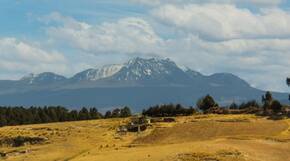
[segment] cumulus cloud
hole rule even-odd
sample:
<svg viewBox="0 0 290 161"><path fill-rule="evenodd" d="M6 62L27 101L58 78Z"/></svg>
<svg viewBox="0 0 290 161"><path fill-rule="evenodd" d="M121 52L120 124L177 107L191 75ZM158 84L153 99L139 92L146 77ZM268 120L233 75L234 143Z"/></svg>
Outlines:
<svg viewBox="0 0 290 161"><path fill-rule="evenodd" d="M185 38L173 39L167 41L168 56L175 60L180 64L186 65L192 68L207 74L218 72L226 72L233 73L247 80L252 85L261 89L282 91L285 90L285 77L290 74L289 68L290 60L290 54L289 50L290 40L286 39L283 40L279 39L262 39L258 40L244 39L212 42L201 39L196 36L192 35Z"/></svg>
<svg viewBox="0 0 290 161"><path fill-rule="evenodd" d="M55 51L49 52L37 46L18 40L15 38L0 38L0 77L5 76L5 73L9 73L12 78L14 74L21 73L39 72L48 71L54 71L63 72L67 69L66 66L66 60L64 56L60 53Z"/></svg>
<svg viewBox="0 0 290 161"><path fill-rule="evenodd" d="M105 22L101 24L96 25L92 25L72 19L72 18L63 16L57 13L54 13L44 19L51 21L61 22L59 25L50 27L46 30L51 40L65 42L72 47L79 49L85 52L94 54L99 55L97 54L115 53L132 54L137 52L143 54L151 54L157 52L161 52L162 41L159 37L154 31L150 24L144 20L140 18L132 17L121 19L115 22Z"/></svg>
<svg viewBox="0 0 290 161"><path fill-rule="evenodd" d="M219 4L215 3L193 4L174 4L164 4L157 6L151 11L151 15L159 22L165 26L172 29L176 37L166 41L167 52L172 58L182 64L185 64L206 73L223 72L230 72L238 75L250 82L254 86L263 89L270 90L285 91L285 77L290 75L289 67L290 61L290 29L290 12L277 7L267 8L262 8L258 11L254 12L246 8L240 8L233 4Z"/></svg>
<svg viewBox="0 0 290 161"><path fill-rule="evenodd" d="M204 39L216 41L232 39L241 39L276 38L286 38L290 37L290 32L289 28L290 24L290 13L286 11L277 8L275 9L264 9L258 13L254 13L247 9L243 8L238 8L233 5L226 5L210 4L200 5L192 4L190 5L179 6L173 5L165 5L153 10L152 15L156 17L160 21L166 24L174 27L179 30L191 33L199 36Z"/></svg>
<svg viewBox="0 0 290 161"><path fill-rule="evenodd" d="M109 60L113 56L108 53L116 53L115 58L118 55L136 56L153 55L163 57L168 57L176 61L182 65L186 65L194 69L207 74L218 72L230 72L238 75L250 82L252 85L261 89L282 91L286 89L284 79L290 72L287 68L290 63L290 30L288 30L290 23L290 15L287 11L277 8L260 9L257 13L245 8L239 8L234 5L226 4L192 4L188 5L172 4L161 5L153 8L151 15L155 24L150 23L144 19L133 17L124 18L114 21L97 24L90 24L82 22L70 17L65 17L58 13L53 13L43 19L46 23L50 24L47 30L47 34L52 41L65 44L84 53L92 53L103 59ZM167 34L175 36L166 36L158 34L160 29L158 25L162 26L169 30L160 31L163 33L172 32Z"/></svg>

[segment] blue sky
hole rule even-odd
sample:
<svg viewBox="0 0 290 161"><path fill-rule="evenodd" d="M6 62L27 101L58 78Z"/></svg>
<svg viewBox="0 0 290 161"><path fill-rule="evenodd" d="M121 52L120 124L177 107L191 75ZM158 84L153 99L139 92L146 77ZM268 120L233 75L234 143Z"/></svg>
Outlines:
<svg viewBox="0 0 290 161"><path fill-rule="evenodd" d="M78 0L64 0L60 1L56 0L2 0L0 3L0 19L5 22L0 27L0 34L3 36L28 36L37 37L44 34L41 31L42 25L33 18L38 16L50 14L52 12L58 12L62 14L67 16L71 16L79 20L84 21L91 23L98 23L103 22L109 20L111 21L122 17L131 16L135 16L142 15L145 11L145 7L132 4L125 2L117 2L106 0L86 0L82 1Z"/></svg>
<svg viewBox="0 0 290 161"><path fill-rule="evenodd" d="M29 73L38 73L49 71L67 76L71 76L77 72L92 67L99 67L105 64L122 63L133 57L152 57L169 58L181 65L186 66L206 74L210 74L218 72L229 72L237 75L248 81L254 86L265 90L284 91L288 90L285 84L285 77L290 76L290 2L285 0L168 0L123 0L117 1L109 0L0 0L0 79L18 79Z"/></svg>

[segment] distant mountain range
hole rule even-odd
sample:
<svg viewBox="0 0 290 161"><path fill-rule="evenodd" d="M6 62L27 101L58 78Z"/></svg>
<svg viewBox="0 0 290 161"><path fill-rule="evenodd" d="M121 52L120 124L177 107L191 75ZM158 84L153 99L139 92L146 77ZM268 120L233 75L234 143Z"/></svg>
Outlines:
<svg viewBox="0 0 290 161"><path fill-rule="evenodd" d="M0 81L0 105L19 105L26 106L37 105L41 106L48 105L61 105L73 108L78 108L84 106L94 106L103 109L122 106L131 106L136 112L151 105L169 103L180 103L188 106L195 105L197 99L207 94L213 95L220 104L228 104L234 101L238 103L244 101L254 99L259 100L264 91L251 87L246 81L232 74L226 73L219 73L207 76L188 68L182 69L172 61L168 59L158 59L154 58L150 59L134 58L123 64L107 65L98 69L89 69L81 72L69 78L53 73L47 72L39 74L31 74L15 81L9 80L4 80ZM274 96L281 100L287 100L287 94L281 93L274 93Z"/></svg>

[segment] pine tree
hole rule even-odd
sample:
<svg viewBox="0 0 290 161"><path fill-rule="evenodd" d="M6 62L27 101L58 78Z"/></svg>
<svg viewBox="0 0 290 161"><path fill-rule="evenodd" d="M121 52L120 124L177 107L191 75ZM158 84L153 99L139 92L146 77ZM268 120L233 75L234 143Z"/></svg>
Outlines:
<svg viewBox="0 0 290 161"><path fill-rule="evenodd" d="M237 104L234 102L229 106L229 109L238 109L239 108Z"/></svg>
<svg viewBox="0 0 290 161"><path fill-rule="evenodd" d="M117 118L121 116L121 110L118 108L114 109L112 112L112 116L113 118Z"/></svg>
<svg viewBox="0 0 290 161"><path fill-rule="evenodd" d="M126 108L125 106L122 110L121 108L121 111L120 114L121 112L120 116L125 118L126 117L130 117L132 115L131 112L130 108L126 106Z"/></svg>
<svg viewBox="0 0 290 161"><path fill-rule="evenodd" d="M282 107L281 103L277 100L273 100L273 101L271 105L271 109L272 109L274 113L278 113L282 111Z"/></svg>
<svg viewBox="0 0 290 161"><path fill-rule="evenodd" d="M205 112L211 108L214 107L218 107L218 105L213 98L214 97L212 97L209 95L206 96L198 100L197 105L198 108L204 112Z"/></svg>
<svg viewBox="0 0 290 161"><path fill-rule="evenodd" d="M72 110L69 114L69 119L70 121L74 121L79 120L78 111L74 110Z"/></svg>
<svg viewBox="0 0 290 161"><path fill-rule="evenodd" d="M263 108L264 112L268 111L266 110L270 108L272 103L273 99L272 95L270 91L267 91L265 95L263 97L262 95Z"/></svg>
<svg viewBox="0 0 290 161"><path fill-rule="evenodd" d="M80 110L78 117L79 115L79 120L86 120L90 119L89 111L84 107Z"/></svg>
<svg viewBox="0 0 290 161"><path fill-rule="evenodd" d="M107 111L105 114L105 118L111 118L112 116L112 115L111 111Z"/></svg>

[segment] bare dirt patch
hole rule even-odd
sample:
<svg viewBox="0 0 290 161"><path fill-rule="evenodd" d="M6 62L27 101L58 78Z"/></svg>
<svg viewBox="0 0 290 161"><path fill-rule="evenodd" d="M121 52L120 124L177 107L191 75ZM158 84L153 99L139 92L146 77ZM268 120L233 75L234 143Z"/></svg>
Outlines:
<svg viewBox="0 0 290 161"><path fill-rule="evenodd" d="M240 152L236 150L228 151L230 150L222 150L215 153L189 153L179 154L173 158L169 159L169 160L176 161L245 161L245 159L241 152Z"/></svg>

